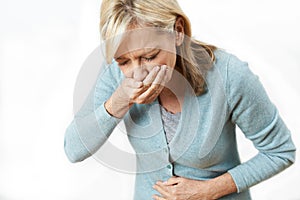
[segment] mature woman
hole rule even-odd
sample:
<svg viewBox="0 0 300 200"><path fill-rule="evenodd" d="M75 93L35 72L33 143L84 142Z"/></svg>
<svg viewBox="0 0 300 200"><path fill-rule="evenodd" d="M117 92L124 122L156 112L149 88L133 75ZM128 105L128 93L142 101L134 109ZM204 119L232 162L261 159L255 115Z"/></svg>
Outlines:
<svg viewBox="0 0 300 200"><path fill-rule="evenodd" d="M294 162L295 150L289 131L280 117L276 108L270 101L259 80L249 69L246 63L226 52L191 38L191 29L190 22L175 0L102 0L100 28L102 38L105 43L105 52L106 64L86 102L67 129L65 137L65 151L71 162L81 161L95 153L105 142L118 123L123 119L125 124L128 137L136 153L136 177L135 200L151 199L162 200L180 199L184 200L215 199L251 199L248 188L282 171ZM241 164L237 149L235 134L235 126L238 125L247 138L251 140L259 153L247 162Z"/></svg>

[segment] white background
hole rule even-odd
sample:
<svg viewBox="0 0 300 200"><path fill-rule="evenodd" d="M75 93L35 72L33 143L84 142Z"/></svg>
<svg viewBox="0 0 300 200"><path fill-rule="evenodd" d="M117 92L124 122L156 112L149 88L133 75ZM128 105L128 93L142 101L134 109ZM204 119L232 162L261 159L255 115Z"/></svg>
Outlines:
<svg viewBox="0 0 300 200"><path fill-rule="evenodd" d="M98 163L92 158L78 164L71 164L64 155L63 142L65 129L72 120L73 91L77 75L85 59L100 43L98 28L100 1L82 0L49 1L27 0L1 0L0 5L0 141L0 200L61 200L132 199L134 176L117 172ZM248 61L252 70L259 76L271 99L278 108L282 116L292 133L296 146L300 147L300 128L299 124L300 102L300 38L300 14L297 0L278 1L274 0L262 0L188 1L180 0L183 9L192 21L194 34L200 40L214 44L236 55L243 60ZM298 152L296 163L284 172L252 188L253 200L293 200L300 199L300 157ZM239 145L243 162L256 154L252 145L239 133ZM114 141L120 141L116 132ZM126 141L121 140L127 146Z"/></svg>

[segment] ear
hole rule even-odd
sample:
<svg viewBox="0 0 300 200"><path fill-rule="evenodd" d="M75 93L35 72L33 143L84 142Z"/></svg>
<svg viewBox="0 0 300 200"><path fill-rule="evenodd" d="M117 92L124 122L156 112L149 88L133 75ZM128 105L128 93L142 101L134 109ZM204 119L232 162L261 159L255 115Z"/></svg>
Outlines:
<svg viewBox="0 0 300 200"><path fill-rule="evenodd" d="M174 28L176 35L176 46L180 46L183 42L184 38L184 21L182 17L178 17L176 20L174 27Z"/></svg>

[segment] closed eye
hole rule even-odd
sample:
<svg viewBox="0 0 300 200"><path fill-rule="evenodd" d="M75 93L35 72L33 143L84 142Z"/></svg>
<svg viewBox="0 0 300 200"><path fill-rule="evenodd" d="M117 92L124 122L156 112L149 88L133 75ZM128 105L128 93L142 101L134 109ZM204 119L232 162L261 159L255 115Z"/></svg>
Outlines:
<svg viewBox="0 0 300 200"><path fill-rule="evenodd" d="M120 65L118 66L123 66L127 64L129 62L127 61L123 62L125 61L117 63Z"/></svg>
<svg viewBox="0 0 300 200"><path fill-rule="evenodd" d="M160 52L160 51L159 49L156 53L155 51L155 54L149 57L143 57L141 58L148 62L150 62L155 59Z"/></svg>
<svg viewBox="0 0 300 200"><path fill-rule="evenodd" d="M148 53L148 57L146 53L145 55L140 57L140 60L143 60L147 62L150 62L155 59L160 52L160 50L158 49L155 50ZM120 58L116 58L116 62L117 61L119 66L124 66L128 64L129 61L130 63L130 59Z"/></svg>
<svg viewBox="0 0 300 200"><path fill-rule="evenodd" d="M156 58L156 56L153 56L149 58L143 58L145 61L150 62Z"/></svg>

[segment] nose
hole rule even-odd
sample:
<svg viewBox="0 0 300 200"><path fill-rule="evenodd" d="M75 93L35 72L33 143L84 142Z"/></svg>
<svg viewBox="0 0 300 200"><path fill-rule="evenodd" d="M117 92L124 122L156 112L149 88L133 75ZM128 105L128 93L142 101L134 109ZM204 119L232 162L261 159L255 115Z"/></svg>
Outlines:
<svg viewBox="0 0 300 200"><path fill-rule="evenodd" d="M143 81L148 74L148 72L145 66L141 65L138 61L138 63L135 63L133 69L133 78L138 81Z"/></svg>

